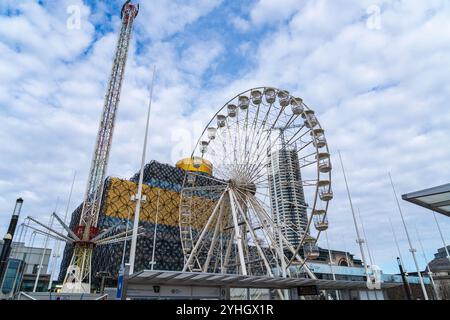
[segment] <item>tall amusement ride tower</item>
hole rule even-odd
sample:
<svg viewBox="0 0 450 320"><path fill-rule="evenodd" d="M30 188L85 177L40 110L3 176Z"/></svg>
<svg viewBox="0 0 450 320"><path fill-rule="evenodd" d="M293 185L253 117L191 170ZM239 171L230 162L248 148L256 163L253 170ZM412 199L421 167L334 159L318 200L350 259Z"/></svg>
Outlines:
<svg viewBox="0 0 450 320"><path fill-rule="evenodd" d="M64 282L62 292L90 292L91 276L91 263L93 250L96 245L105 244L105 232L99 233L97 226L100 204L102 196L114 128L114 124L118 107L130 41L134 21L139 11L139 4L132 4L129 0L124 3L121 12L121 28L111 73L106 94L90 170L79 225L73 230L67 230L74 246L74 251Z"/></svg>

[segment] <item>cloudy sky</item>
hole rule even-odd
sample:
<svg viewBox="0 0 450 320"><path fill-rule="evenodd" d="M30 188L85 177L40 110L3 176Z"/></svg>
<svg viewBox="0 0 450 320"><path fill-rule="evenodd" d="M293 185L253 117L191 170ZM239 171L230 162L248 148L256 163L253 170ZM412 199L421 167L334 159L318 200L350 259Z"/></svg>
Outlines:
<svg viewBox="0 0 450 320"><path fill-rule="evenodd" d="M271 86L287 90L303 99L316 113L326 132L333 157L333 187L336 195L329 212L330 226L329 235L333 248L350 250L360 256L355 241L355 233L336 150L342 152L355 207L360 209L375 262L387 272L396 272L396 252L387 217L391 217L394 222L408 270L412 270L413 266L388 179L391 172L399 194L450 182L450 149L448 145L450 133L450 5L448 0L314 0L192 1L170 0L141 0L141 8L133 34L114 137L108 173L120 177L130 177L139 167L147 94L154 64L157 72L147 159L170 163L190 154L193 142L212 115L233 95L255 86ZM58 212L63 215L74 169L77 171L72 209L82 200L105 90L111 67L119 26L121 1L90 1L68 0L39 1L1 0L0 9L0 233L4 233L17 196L24 197L23 217L30 215L46 219L60 198ZM414 226L418 228L429 260L441 243L431 212L401 201L415 247L420 250ZM450 218L438 217L446 237L450 243ZM419 254L419 264L424 267L424 259Z"/></svg>

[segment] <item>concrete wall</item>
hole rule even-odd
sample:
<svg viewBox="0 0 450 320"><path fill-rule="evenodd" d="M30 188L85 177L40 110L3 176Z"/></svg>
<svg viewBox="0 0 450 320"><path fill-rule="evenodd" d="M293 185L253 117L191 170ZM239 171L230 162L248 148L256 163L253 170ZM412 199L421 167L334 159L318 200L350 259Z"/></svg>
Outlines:
<svg viewBox="0 0 450 320"><path fill-rule="evenodd" d="M390 288L385 290L385 296L386 300L407 300L407 296L406 295L404 285L396 287ZM424 299L421 287L419 284L410 284L411 289L412 293L412 299L415 300L419 299L422 300ZM429 299L435 299L435 295L434 295L432 286L430 285L425 285Z"/></svg>
<svg viewBox="0 0 450 320"><path fill-rule="evenodd" d="M443 300L450 300L450 275L434 275L434 281L436 286L436 290L438 291L439 298Z"/></svg>

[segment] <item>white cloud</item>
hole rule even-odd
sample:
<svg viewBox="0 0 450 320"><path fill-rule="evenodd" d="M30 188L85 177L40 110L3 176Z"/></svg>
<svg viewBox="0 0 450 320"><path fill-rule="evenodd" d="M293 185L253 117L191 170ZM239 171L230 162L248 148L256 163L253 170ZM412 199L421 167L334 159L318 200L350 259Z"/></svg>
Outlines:
<svg viewBox="0 0 450 320"><path fill-rule="evenodd" d="M136 21L137 25L145 31L145 35L148 35L155 39L160 39L181 31L188 25L194 22L202 16L207 14L221 3L223 0L190 0L186 1L176 0L159 0L155 1L152 1L150 6L143 2L140 9L140 15L146 18L141 18Z"/></svg>
<svg viewBox="0 0 450 320"><path fill-rule="evenodd" d="M302 7L303 3L302 1L294 0L259 0L250 11L251 20L254 24L259 25L281 21L282 21L288 18L295 12Z"/></svg>
<svg viewBox="0 0 450 320"><path fill-rule="evenodd" d="M244 32L248 31L251 27L251 23L247 20L243 18L237 16L233 16L230 21L231 21L231 24L238 30L242 32Z"/></svg>
<svg viewBox="0 0 450 320"><path fill-rule="evenodd" d="M126 177L136 172L139 166L147 93L153 65L158 66L151 123L148 158L173 163L180 154L180 133L194 142L213 113L230 97L253 86L269 85L286 89L301 97L315 110L326 132L333 154L335 199L330 208L330 238L334 248L346 246L358 255L352 223L336 151L342 150L355 206L361 209L370 243L378 263L395 271L395 251L385 215L390 214L397 226L405 258L408 254L389 184L387 172L392 171L399 194L448 182L450 155L447 146L450 118L447 105L450 98L449 63L449 10L444 1L374 1L381 7L381 30L373 30L366 27L366 9L373 1L259 1L248 13L249 21L239 17L232 23L244 36L233 40L233 47L221 39L198 37L182 43L182 51L176 35L182 39L186 28L212 12L219 5L219 1L182 2L162 1L141 4L128 61L110 159L109 174ZM28 1L7 3L21 8L20 16L0 16L0 214L4 226L11 212L15 198L24 194L24 214L43 216L52 210L57 196L63 199L67 196L74 168L78 171L73 206L82 199L88 169L117 37L115 32L103 34L95 31L94 24L105 19L101 5L94 14L83 5L81 30L67 30L66 25L68 1L44 8ZM429 212L402 202L408 224L417 223L429 256L440 244ZM211 72L222 63L243 63L242 72L228 76ZM260 28L262 36L256 40L244 37L250 25ZM246 62L228 61L231 49L246 54ZM444 230L450 230L450 221L441 218ZM111 22L116 32L118 28L117 16ZM193 147L182 140L188 151Z"/></svg>
<svg viewBox="0 0 450 320"><path fill-rule="evenodd" d="M182 62L181 67L189 73L197 76L201 76L206 70L213 67L212 63L216 60L223 51L223 47L220 42L216 41L211 41L207 42L198 42L193 44L182 53L181 60Z"/></svg>

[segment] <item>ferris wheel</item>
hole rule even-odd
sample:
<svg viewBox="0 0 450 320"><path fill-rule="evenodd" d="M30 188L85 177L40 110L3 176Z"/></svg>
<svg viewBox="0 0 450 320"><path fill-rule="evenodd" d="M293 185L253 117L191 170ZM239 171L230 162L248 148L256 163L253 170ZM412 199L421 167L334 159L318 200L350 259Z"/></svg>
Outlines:
<svg viewBox="0 0 450 320"><path fill-rule="evenodd" d="M318 257L319 253L317 242L320 233L328 228L327 211L329 202L332 198L330 154L324 132L313 110L306 106L302 99L291 95L288 91L267 87L259 87L242 92L231 99L216 113L205 128L195 147L190 159L190 169L186 171L181 191L180 216L180 234L184 256L184 271L193 271L229 274L291 277L290 267L297 265L311 277L315 278L305 262Z"/></svg>

